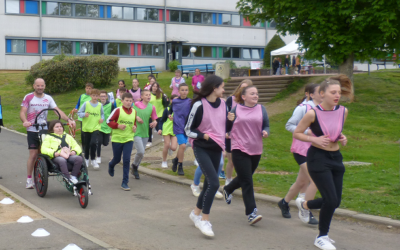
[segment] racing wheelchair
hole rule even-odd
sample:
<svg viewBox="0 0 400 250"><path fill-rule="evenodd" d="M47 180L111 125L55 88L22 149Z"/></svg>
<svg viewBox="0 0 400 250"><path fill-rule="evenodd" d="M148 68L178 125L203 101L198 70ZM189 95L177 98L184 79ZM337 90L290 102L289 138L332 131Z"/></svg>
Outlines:
<svg viewBox="0 0 400 250"><path fill-rule="evenodd" d="M78 183L74 184L62 173L58 165L54 163L50 157L41 153L40 150L38 156L34 164L34 182L36 191L38 196L43 197L46 195L49 183L49 176L55 176L66 188L69 191L75 196L77 196L79 203L82 208L86 208L88 204L89 200L89 195L92 195L89 179L87 167L84 159L82 159L82 163L81 167L80 172L77 177ZM60 121L61 116L57 110L53 109L44 109L36 115L35 122L32 126L39 130L39 136L40 145L42 145L47 132L44 128L48 127L48 122L38 124L38 118L43 112L52 111L56 112ZM72 168L72 164L68 163L68 168L70 172ZM68 125L67 123L62 125ZM78 156L82 157L82 154ZM38 129L41 127L41 130Z"/></svg>

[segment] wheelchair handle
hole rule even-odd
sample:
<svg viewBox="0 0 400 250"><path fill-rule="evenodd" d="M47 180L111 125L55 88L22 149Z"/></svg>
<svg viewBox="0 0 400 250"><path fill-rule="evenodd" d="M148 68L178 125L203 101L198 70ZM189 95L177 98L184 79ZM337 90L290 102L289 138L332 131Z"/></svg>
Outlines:
<svg viewBox="0 0 400 250"><path fill-rule="evenodd" d="M56 112L58 116L58 120L61 120L61 116L59 112L57 111L59 110L53 109L45 109L41 110L36 116L35 119L35 123L30 126L32 126L36 127L37 130L39 130L39 126L41 126L43 130L44 125L45 126L47 126L47 124L38 124L37 121L38 117L45 111L54 111Z"/></svg>

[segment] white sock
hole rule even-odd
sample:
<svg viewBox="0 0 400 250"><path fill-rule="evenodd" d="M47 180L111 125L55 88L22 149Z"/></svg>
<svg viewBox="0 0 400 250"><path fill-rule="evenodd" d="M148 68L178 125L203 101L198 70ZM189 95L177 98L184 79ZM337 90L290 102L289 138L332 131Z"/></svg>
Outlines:
<svg viewBox="0 0 400 250"><path fill-rule="evenodd" d="M307 194L304 193L299 193L298 198L302 198L305 199L305 195Z"/></svg>

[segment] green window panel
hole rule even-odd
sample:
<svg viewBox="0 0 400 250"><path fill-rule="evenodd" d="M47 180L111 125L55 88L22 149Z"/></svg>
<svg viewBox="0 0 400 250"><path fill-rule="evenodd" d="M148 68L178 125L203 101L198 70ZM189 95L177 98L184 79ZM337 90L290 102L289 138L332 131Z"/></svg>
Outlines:
<svg viewBox="0 0 400 250"><path fill-rule="evenodd" d="M80 53L80 42L76 42L75 44L76 50L75 49L75 54L79 55Z"/></svg>
<svg viewBox="0 0 400 250"><path fill-rule="evenodd" d="M217 58L217 47L213 47L212 50L212 56L213 58Z"/></svg>
<svg viewBox="0 0 400 250"><path fill-rule="evenodd" d="M46 15L47 13L47 3L46 2L42 2L42 15Z"/></svg>
<svg viewBox="0 0 400 250"><path fill-rule="evenodd" d="M219 58L223 58L223 47L219 47Z"/></svg>

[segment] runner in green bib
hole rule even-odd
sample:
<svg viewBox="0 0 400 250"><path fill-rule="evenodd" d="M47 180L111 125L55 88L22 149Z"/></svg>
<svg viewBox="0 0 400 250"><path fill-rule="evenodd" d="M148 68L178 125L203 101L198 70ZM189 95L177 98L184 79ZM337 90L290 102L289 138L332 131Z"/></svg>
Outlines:
<svg viewBox="0 0 400 250"><path fill-rule="evenodd" d="M163 128L161 127L160 126L160 120L163 114L164 109L169 105L169 101L167 97L163 93L160 88L160 87L159 83L155 82L151 85L151 96L150 103L155 107L158 119L157 120L157 125L156 130L157 132ZM151 146L152 142L152 129L149 129L149 138L148 142L146 146L147 147Z"/></svg>
<svg viewBox="0 0 400 250"><path fill-rule="evenodd" d="M108 119L110 115L112 110L114 109L112 104L108 100L108 96L107 92L103 90L104 91L100 91L100 100L103 106L104 116L104 120L101 126L98 139L97 148L97 155L96 160L99 165L101 162L101 150L102 146L108 146L110 139L110 134L112 130L107 124L107 119Z"/></svg>
<svg viewBox="0 0 400 250"><path fill-rule="evenodd" d="M86 93L81 95L80 98L79 98L75 108L72 112L77 113L80 108L86 101L90 101L91 99L90 95L91 91L93 88L94 87L92 83L87 83L85 87L85 91ZM84 139L84 133L82 133L82 118L78 116L78 120L80 121L81 129L81 136L82 148L84 152L84 144L85 146Z"/></svg>
<svg viewBox="0 0 400 250"><path fill-rule="evenodd" d="M122 107L122 100L120 98L116 98L113 104L114 106L114 108ZM118 90L119 95L121 98L123 94L127 92L126 88L124 87L120 87Z"/></svg>

